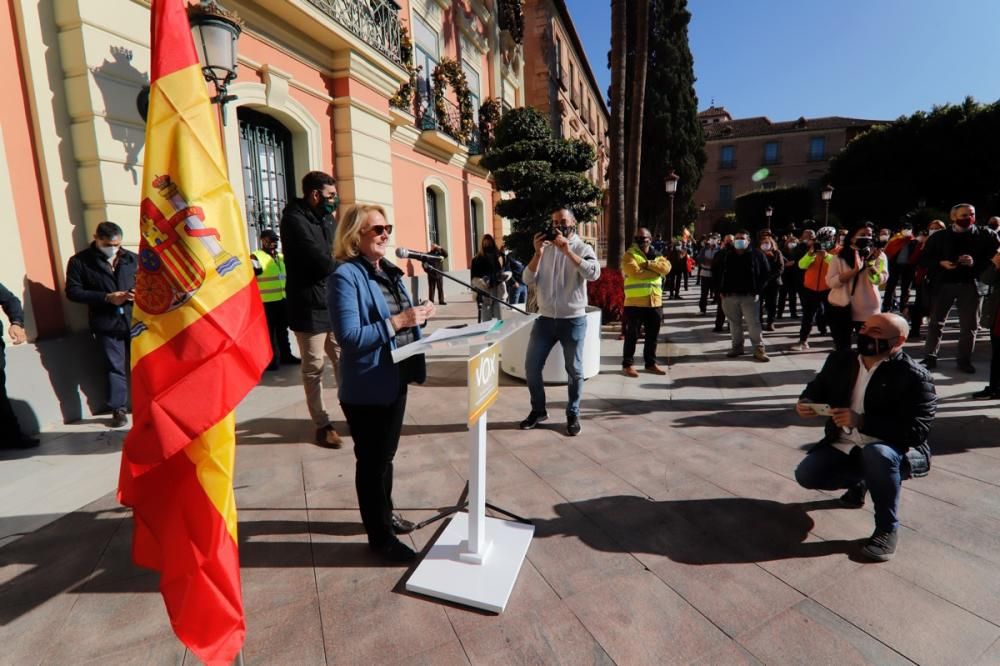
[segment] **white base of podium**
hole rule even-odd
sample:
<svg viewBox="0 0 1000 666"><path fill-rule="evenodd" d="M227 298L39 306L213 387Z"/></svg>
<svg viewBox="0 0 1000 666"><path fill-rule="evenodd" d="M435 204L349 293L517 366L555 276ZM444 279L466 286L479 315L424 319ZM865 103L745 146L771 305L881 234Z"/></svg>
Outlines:
<svg viewBox="0 0 1000 666"><path fill-rule="evenodd" d="M462 560L469 532L467 513L456 513L406 584L406 590L501 614L507 604L532 538L535 526L494 518L485 518L485 533L490 547L481 564L468 563Z"/></svg>

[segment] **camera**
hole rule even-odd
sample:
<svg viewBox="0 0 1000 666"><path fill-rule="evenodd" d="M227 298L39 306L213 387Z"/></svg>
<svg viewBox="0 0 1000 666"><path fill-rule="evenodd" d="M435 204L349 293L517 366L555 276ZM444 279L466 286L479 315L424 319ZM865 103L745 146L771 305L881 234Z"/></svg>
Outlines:
<svg viewBox="0 0 1000 666"><path fill-rule="evenodd" d="M873 251L873 247L864 247L857 250L858 254L861 259L865 260L871 255Z"/></svg>
<svg viewBox="0 0 1000 666"><path fill-rule="evenodd" d="M819 246L821 250L825 251L829 251L833 249L835 242L831 240L829 241L823 241L819 242Z"/></svg>
<svg viewBox="0 0 1000 666"><path fill-rule="evenodd" d="M550 241L554 241L559 234L558 229L553 225L551 225L545 229L544 234L544 240Z"/></svg>

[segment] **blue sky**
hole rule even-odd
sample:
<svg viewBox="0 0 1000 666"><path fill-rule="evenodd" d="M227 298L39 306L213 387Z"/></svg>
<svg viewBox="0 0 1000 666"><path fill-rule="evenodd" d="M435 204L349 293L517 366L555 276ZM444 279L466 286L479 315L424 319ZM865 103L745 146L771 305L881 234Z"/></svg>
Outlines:
<svg viewBox="0 0 1000 666"><path fill-rule="evenodd" d="M1000 0L841 0L835 3L818 0L688 0L692 21L689 30L700 110L713 100L736 117L764 115L776 120L832 115L876 119L893 119L938 104L962 101L967 94L985 103L1000 99ZM610 36L610 0L566 0L591 64L605 93L611 77L606 68Z"/></svg>

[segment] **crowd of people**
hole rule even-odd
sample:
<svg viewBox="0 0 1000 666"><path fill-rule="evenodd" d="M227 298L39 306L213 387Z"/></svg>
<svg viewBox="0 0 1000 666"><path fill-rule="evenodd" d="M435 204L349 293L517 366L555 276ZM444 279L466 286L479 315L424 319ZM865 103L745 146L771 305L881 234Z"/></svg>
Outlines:
<svg viewBox="0 0 1000 666"><path fill-rule="evenodd" d="M711 303L716 305L714 332L724 333L727 327L732 343L727 355L733 358L745 354L744 340L748 336L754 360L768 362L764 335L775 330L775 321L786 316L799 321L798 340L789 350L806 353L814 336L830 336L835 350L849 349L866 319L879 312L896 313L908 320L908 342L920 341L926 323L922 365L936 369L945 320L953 307L958 313L959 327L956 366L960 372L975 373L971 358L978 330L988 331L993 350L989 385L973 396L979 399L1000 399L1000 370L996 339L1000 326L996 290L1000 217L993 217L984 225L976 225L974 206L959 203L951 210L949 224L937 218L918 230L906 221L894 229L863 223L849 229L807 224L805 230L776 232L766 228L754 234L741 230L728 235L710 234L696 240L688 238L666 245L660 240L648 242L649 230L640 229L622 264L626 279L626 306L631 305L629 281L636 269L651 270L655 260L669 263L661 288L664 299L682 299L681 286L691 272L699 288L698 312L708 316ZM635 331L645 328L631 321L642 314L627 306L623 328L625 343L622 363L625 375L632 376ZM642 257L639 265L627 257Z"/></svg>
<svg viewBox="0 0 1000 666"><path fill-rule="evenodd" d="M798 340L789 351L808 352L813 334L831 337L833 351L795 406L801 417L827 416L826 434L796 469L796 479L807 489L847 489L840 502L858 508L870 492L875 509L875 531L862 550L866 558L883 561L893 556L898 540L898 508L901 480L926 474L931 464L927 440L938 402L930 370L936 368L946 316L955 307L959 321L957 370L973 373L972 354L980 326L989 332L992 350L989 384L973 398L1000 399L1000 218L978 227L973 206L961 203L952 208L949 225L938 219L917 230L907 223L894 230L861 223L850 230L830 227L775 233L769 229L666 242L640 227L623 257L624 298L622 374L638 378L634 356L641 337L645 372L663 376L656 354L665 300L682 299L694 280L702 316L716 306L714 331L730 335L729 358L745 355L748 336L754 361L769 362L764 339L782 317L798 318ZM403 283L404 272L385 256L392 229L381 206L358 204L340 212L336 181L324 172L311 172L302 179L302 196L287 205L278 230L264 229L251 259L268 322L273 356L269 371L298 364L317 445L336 449L343 445L323 401L322 380L327 357L331 361L356 460L356 492L370 547L390 561L407 562L416 554L397 537L416 527L392 509L393 461L400 438L409 384L424 382L427 369L422 354L394 364L391 351L417 341L436 310L432 301L415 302ZM525 266L485 234L470 270L480 321L500 317L500 303L523 304L530 289L530 308L539 314L532 327L524 363L531 410L519 427L527 431L548 419L542 369L554 345L561 345L567 378L566 435L579 435L588 282L600 279L601 269L595 251L576 234L576 218L568 208L553 211L549 228L532 237L533 254ZM92 244L69 260L66 297L88 306L91 331L106 364L111 427L127 425L129 335L138 259L122 245L122 228L106 221L97 227ZM0 285L0 300L14 345L24 342L23 312L16 297ZM0 421L15 447L37 446L39 440L21 433L5 392L0 397ZM902 351L905 343L920 339L924 319L928 323L921 364ZM443 283L430 272L431 297L445 305ZM287 331L294 332L301 359L293 355ZM433 244L428 254L446 257L446 249ZM0 390L5 380L0 346Z"/></svg>

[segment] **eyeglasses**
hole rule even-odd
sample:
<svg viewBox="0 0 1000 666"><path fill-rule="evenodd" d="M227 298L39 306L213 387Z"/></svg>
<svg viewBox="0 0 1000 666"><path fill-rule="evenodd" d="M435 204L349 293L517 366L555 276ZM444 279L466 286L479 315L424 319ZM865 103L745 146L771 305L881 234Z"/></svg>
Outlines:
<svg viewBox="0 0 1000 666"><path fill-rule="evenodd" d="M374 232L376 236L380 236L384 234L389 235L393 232L393 224L388 224L386 225L373 225L364 232Z"/></svg>

